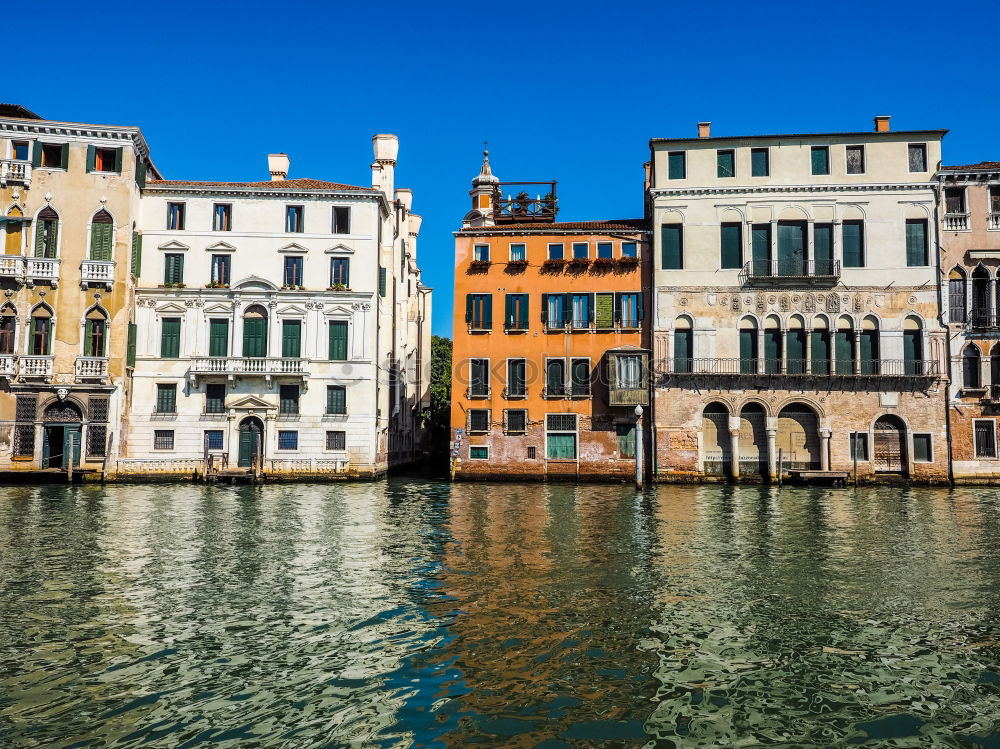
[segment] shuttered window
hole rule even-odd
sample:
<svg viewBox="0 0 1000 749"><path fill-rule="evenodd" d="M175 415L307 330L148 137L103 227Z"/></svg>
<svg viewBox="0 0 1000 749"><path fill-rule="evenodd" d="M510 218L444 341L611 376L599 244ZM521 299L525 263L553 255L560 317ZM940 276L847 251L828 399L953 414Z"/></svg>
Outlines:
<svg viewBox="0 0 1000 749"><path fill-rule="evenodd" d="M829 148L826 146L815 146L811 148L811 166L813 175L827 175L830 173L829 164Z"/></svg>
<svg viewBox="0 0 1000 749"><path fill-rule="evenodd" d="M769 176L769 152L767 148L753 148L751 151L751 174L756 177L765 176Z"/></svg>
<svg viewBox="0 0 1000 749"><path fill-rule="evenodd" d="M299 401L300 393L298 385L281 385L279 389L279 413L286 415L297 415L299 412Z"/></svg>
<svg viewBox="0 0 1000 749"><path fill-rule="evenodd" d="M112 260L113 252L113 225L111 217L106 211L101 211L93 218L91 226L90 260L107 261Z"/></svg>
<svg viewBox="0 0 1000 749"><path fill-rule="evenodd" d="M379 296L385 298L387 291L387 275L385 267L380 267L378 277L378 286Z"/></svg>
<svg viewBox="0 0 1000 749"><path fill-rule="evenodd" d="M686 153L682 151L668 153L668 178L672 180L686 178Z"/></svg>
<svg viewBox="0 0 1000 749"><path fill-rule="evenodd" d="M661 227L661 269L683 269L683 263L682 224L666 224Z"/></svg>
<svg viewBox="0 0 1000 749"><path fill-rule="evenodd" d="M680 373L687 373L692 371L693 344L693 331L689 329L677 329L674 333L674 371Z"/></svg>
<svg viewBox="0 0 1000 749"><path fill-rule="evenodd" d="M101 357L105 356L105 346L107 327L107 323L105 319L88 318L85 323L84 350L84 356L97 357Z"/></svg>
<svg viewBox="0 0 1000 749"><path fill-rule="evenodd" d="M742 263L742 238L741 225L738 223L725 223L721 225L721 267L724 269L736 269L741 267Z"/></svg>
<svg viewBox="0 0 1000 749"><path fill-rule="evenodd" d="M184 276L184 254L170 254L164 255L164 285L172 285L182 283Z"/></svg>
<svg viewBox="0 0 1000 749"><path fill-rule="evenodd" d="M470 362L470 374L469 397L485 397L489 395L489 359L472 359Z"/></svg>
<svg viewBox="0 0 1000 749"><path fill-rule="evenodd" d="M161 414L172 414L176 413L176 404L177 386L174 384L157 384L156 413Z"/></svg>
<svg viewBox="0 0 1000 749"><path fill-rule="evenodd" d="M209 325L209 356L216 357L223 357L228 356L229 350L229 321L226 319L211 319Z"/></svg>
<svg viewBox="0 0 1000 749"><path fill-rule="evenodd" d="M843 258L843 267L864 267L863 223L859 221L843 221L842 228Z"/></svg>
<svg viewBox="0 0 1000 749"><path fill-rule="evenodd" d="M833 275L833 224L814 224L814 246L813 251L814 271L815 275Z"/></svg>
<svg viewBox="0 0 1000 749"><path fill-rule="evenodd" d="M528 308L529 295L524 293L505 294L505 328L512 330L527 330L529 325Z"/></svg>
<svg viewBox="0 0 1000 749"><path fill-rule="evenodd" d="M132 234L131 259L131 271L132 275L138 278L141 273L142 245L142 235L134 230Z"/></svg>
<svg viewBox="0 0 1000 749"><path fill-rule="evenodd" d="M326 413L329 415L344 415L347 413L346 406L346 387L342 386L332 386L327 386L326 399Z"/></svg>
<svg viewBox="0 0 1000 749"><path fill-rule="evenodd" d="M59 220L58 215L51 207L47 207L39 213L36 223L34 256L44 258L55 258L58 245L58 236Z"/></svg>
<svg viewBox="0 0 1000 749"><path fill-rule="evenodd" d="M329 322L329 359L335 361L345 361L348 357L348 322L335 320Z"/></svg>
<svg viewBox="0 0 1000 749"><path fill-rule="evenodd" d="M205 407L205 414L220 414L225 412L226 385L221 383L206 384Z"/></svg>
<svg viewBox="0 0 1000 749"><path fill-rule="evenodd" d="M907 266L928 266L927 237L927 221L923 219L911 220L906 220L906 242Z"/></svg>
<svg viewBox="0 0 1000 749"><path fill-rule="evenodd" d="M835 333L835 345L836 373L839 375L846 375L853 374L854 370L854 347L855 333L851 330L840 330Z"/></svg>
<svg viewBox="0 0 1000 749"><path fill-rule="evenodd" d="M126 366L134 368L136 363L137 328L137 324L129 322L127 330L127 343Z"/></svg>
<svg viewBox="0 0 1000 749"><path fill-rule="evenodd" d="M267 354L267 322L266 318L260 317L246 317L243 322L244 326L243 337L243 357L265 357Z"/></svg>
<svg viewBox="0 0 1000 749"><path fill-rule="evenodd" d="M526 381L525 377L526 369L526 363L524 359L509 359L507 363L507 397L520 397L526 395Z"/></svg>
<svg viewBox="0 0 1000 749"><path fill-rule="evenodd" d="M297 320L284 320L282 323L282 356L286 358L298 358L301 354L301 322Z"/></svg>
<svg viewBox="0 0 1000 749"><path fill-rule="evenodd" d="M732 150L719 150L717 153L717 177L724 178L735 177L735 152Z"/></svg>
<svg viewBox="0 0 1000 749"><path fill-rule="evenodd" d="M466 300L466 322L470 325L472 329L481 330L487 330L492 328L492 294L468 294Z"/></svg>
<svg viewBox="0 0 1000 749"><path fill-rule="evenodd" d="M181 318L163 318L161 322L161 349L160 354L161 358L178 358L180 349L180 340Z"/></svg>
<svg viewBox="0 0 1000 749"><path fill-rule="evenodd" d="M815 330L811 332L811 373L816 374L825 375L830 373L831 356L830 347L830 336L828 331L822 330Z"/></svg>

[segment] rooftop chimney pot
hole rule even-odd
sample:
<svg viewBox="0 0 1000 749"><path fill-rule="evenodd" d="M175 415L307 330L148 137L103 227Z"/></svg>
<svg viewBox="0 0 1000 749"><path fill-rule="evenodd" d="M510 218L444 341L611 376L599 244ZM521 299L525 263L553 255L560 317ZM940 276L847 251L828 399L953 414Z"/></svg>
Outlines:
<svg viewBox="0 0 1000 749"><path fill-rule="evenodd" d="M711 126L711 122L698 122L698 138L710 138L711 136L710 130Z"/></svg>
<svg viewBox="0 0 1000 749"><path fill-rule="evenodd" d="M286 154L282 153L276 154L268 154L268 165L271 181L281 181L285 180L289 172L290 160Z"/></svg>
<svg viewBox="0 0 1000 749"><path fill-rule="evenodd" d="M890 116L887 115L874 116L875 132L890 132Z"/></svg>

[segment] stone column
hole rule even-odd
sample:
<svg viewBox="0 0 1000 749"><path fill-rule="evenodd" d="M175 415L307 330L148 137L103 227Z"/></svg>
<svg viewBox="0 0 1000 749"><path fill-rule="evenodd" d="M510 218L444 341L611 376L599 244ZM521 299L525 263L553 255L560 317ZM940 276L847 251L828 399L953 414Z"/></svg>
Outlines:
<svg viewBox="0 0 1000 749"><path fill-rule="evenodd" d="M769 478L774 482L777 478L777 460L776 437L777 432L776 419L768 418L766 423L767 447L768 454L767 456L769 471Z"/></svg>
<svg viewBox="0 0 1000 749"><path fill-rule="evenodd" d="M769 270L769 274L777 272L778 251L777 247L778 235L778 224L777 219L771 219L770 224Z"/></svg>
<svg viewBox="0 0 1000 749"><path fill-rule="evenodd" d="M807 239L806 254L803 259L804 263L804 272L808 275L815 275L816 271L815 265L811 274L809 271L808 263L815 260L814 239L814 219L810 218L807 221Z"/></svg>
<svg viewBox="0 0 1000 749"><path fill-rule="evenodd" d="M830 471L829 458L829 453L831 433L831 429L820 429L820 455L821 471Z"/></svg>
<svg viewBox="0 0 1000 749"><path fill-rule="evenodd" d="M854 374L860 374L861 370L860 351L861 329L856 329L854 332L854 337L852 345L853 349L853 356L854 360L853 367Z"/></svg>
<svg viewBox="0 0 1000 749"><path fill-rule="evenodd" d="M765 347L764 342L765 330L763 327L763 321L761 321L761 326L757 332L757 372L762 374L765 370L765 356L764 351Z"/></svg>
<svg viewBox="0 0 1000 749"><path fill-rule="evenodd" d="M739 446L740 416L729 416L729 422L730 444L731 459L730 461L732 476L734 480L738 480L740 475L739 455Z"/></svg>
<svg viewBox="0 0 1000 749"><path fill-rule="evenodd" d="M805 354L804 371L807 373L811 373L811 361L812 355L811 351L812 345L811 331L808 327L804 329L805 341Z"/></svg>
<svg viewBox="0 0 1000 749"><path fill-rule="evenodd" d="M781 331L781 346L779 366L779 371L783 374L787 374L787 363L788 359L787 354L787 329L782 328Z"/></svg>

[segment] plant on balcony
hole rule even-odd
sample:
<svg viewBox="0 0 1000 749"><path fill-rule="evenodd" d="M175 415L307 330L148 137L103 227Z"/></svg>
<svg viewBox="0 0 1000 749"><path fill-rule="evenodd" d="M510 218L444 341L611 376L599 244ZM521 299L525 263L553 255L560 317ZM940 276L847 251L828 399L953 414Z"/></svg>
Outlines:
<svg viewBox="0 0 1000 749"><path fill-rule="evenodd" d="M328 287L327 291L348 291L349 287L343 283L336 283Z"/></svg>
<svg viewBox="0 0 1000 749"><path fill-rule="evenodd" d="M558 214L559 209L554 195L551 191L542 198L542 209L543 213L550 214L554 217Z"/></svg>
<svg viewBox="0 0 1000 749"><path fill-rule="evenodd" d="M589 258L577 258L575 257L569 260L569 264L572 266L586 266L591 262ZM596 259L594 262L597 263Z"/></svg>
<svg viewBox="0 0 1000 749"><path fill-rule="evenodd" d="M491 264L489 260L472 260L470 263L470 269L484 269L488 268Z"/></svg>
<svg viewBox="0 0 1000 749"><path fill-rule="evenodd" d="M618 259L618 264L626 266L634 266L639 264L639 257L633 257L623 256Z"/></svg>
<svg viewBox="0 0 1000 749"><path fill-rule="evenodd" d="M289 284L283 284L281 287L282 290L303 290L306 288L301 285Z"/></svg>
<svg viewBox="0 0 1000 749"><path fill-rule="evenodd" d="M515 197L513 201L512 212L515 215L528 215L532 200L526 191L520 191Z"/></svg>
<svg viewBox="0 0 1000 749"><path fill-rule="evenodd" d="M507 262L507 266L513 268L522 268L527 267L528 263L527 259L517 259L515 260L510 260Z"/></svg>
<svg viewBox="0 0 1000 749"><path fill-rule="evenodd" d="M615 264L615 260L612 258L596 258L593 263L595 267L610 267Z"/></svg>
<svg viewBox="0 0 1000 749"><path fill-rule="evenodd" d="M569 262L565 259L558 259L548 258L543 263L543 267L550 268L560 268L565 266Z"/></svg>
<svg viewBox="0 0 1000 749"><path fill-rule="evenodd" d="M218 289L229 289L229 283L224 283L217 281L213 281L207 284L206 284L205 288Z"/></svg>
<svg viewBox="0 0 1000 749"><path fill-rule="evenodd" d="M160 284L158 287L161 288L171 289L172 288L186 288L186 284L179 282L173 282L171 283Z"/></svg>

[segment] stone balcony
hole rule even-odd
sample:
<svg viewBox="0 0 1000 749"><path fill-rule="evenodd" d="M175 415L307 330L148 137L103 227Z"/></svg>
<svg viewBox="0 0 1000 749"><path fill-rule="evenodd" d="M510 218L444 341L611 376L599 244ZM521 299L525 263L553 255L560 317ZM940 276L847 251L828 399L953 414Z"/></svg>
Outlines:
<svg viewBox="0 0 1000 749"><path fill-rule="evenodd" d="M9 382L15 378L17 371L17 358L13 355L0 355L0 379L7 379Z"/></svg>
<svg viewBox="0 0 1000 749"><path fill-rule="evenodd" d="M22 184L27 187L30 186L32 175L32 166L29 161L13 159L4 159L0 161L0 186L6 187L9 184Z"/></svg>
<svg viewBox="0 0 1000 749"><path fill-rule="evenodd" d="M20 356L18 371L21 379L40 379L47 382L51 379L53 372L53 361L54 357L50 355L38 356L40 355Z"/></svg>
<svg viewBox="0 0 1000 749"><path fill-rule="evenodd" d="M25 274L26 260L23 256L11 255L0 255L0 277L7 278L14 278L19 280L23 280Z"/></svg>
<svg viewBox="0 0 1000 749"><path fill-rule="evenodd" d="M108 357L77 357L76 362L76 377L77 381L104 380L108 377Z"/></svg>
<svg viewBox="0 0 1000 749"><path fill-rule="evenodd" d="M25 278L28 285L32 285L36 282L41 281L47 281L54 287L58 285L60 266L60 260L56 258L27 257L26 259L26 267Z"/></svg>
<svg viewBox="0 0 1000 749"><path fill-rule="evenodd" d="M115 261L84 260L81 266L81 287L85 289L91 284L104 285L109 292L112 288L115 274Z"/></svg>
<svg viewBox="0 0 1000 749"><path fill-rule="evenodd" d="M943 227L945 231L965 231L969 229L969 213L946 213L943 218Z"/></svg>
<svg viewBox="0 0 1000 749"><path fill-rule="evenodd" d="M310 360L302 358L268 357L196 357L191 360L188 373L189 379L193 382L200 376L225 376L230 380L234 380L238 377L263 377L269 386L274 376L299 378L306 381L309 376L308 365Z"/></svg>

